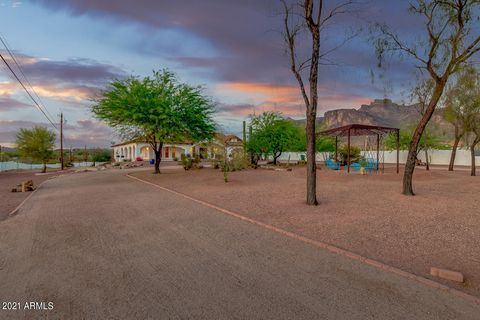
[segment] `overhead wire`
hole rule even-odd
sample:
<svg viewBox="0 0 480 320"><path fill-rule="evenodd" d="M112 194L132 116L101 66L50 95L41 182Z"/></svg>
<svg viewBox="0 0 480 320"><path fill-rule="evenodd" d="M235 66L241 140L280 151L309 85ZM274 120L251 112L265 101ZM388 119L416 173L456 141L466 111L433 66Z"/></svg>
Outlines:
<svg viewBox="0 0 480 320"><path fill-rule="evenodd" d="M0 36L0 40L17 67L17 68L20 72L23 78L35 95L38 100L39 104L43 107L48 115L52 118L54 118L50 113L48 109L45 105L40 97L26 76L20 64L16 58L14 53L11 49L10 51L9 45L6 39L1 34Z"/></svg>
<svg viewBox="0 0 480 320"><path fill-rule="evenodd" d="M59 131L58 127L55 124L43 109L27 88L20 78L10 65L1 52L0 53L0 57L1 59L10 71L21 86L27 94L34 104L34 105L44 116L53 127L58 131ZM8 53L9 50L10 51L3 41L2 39L2 42L6 48ZM49 111L46 108L47 112ZM25 78L26 78L24 74L23 74Z"/></svg>

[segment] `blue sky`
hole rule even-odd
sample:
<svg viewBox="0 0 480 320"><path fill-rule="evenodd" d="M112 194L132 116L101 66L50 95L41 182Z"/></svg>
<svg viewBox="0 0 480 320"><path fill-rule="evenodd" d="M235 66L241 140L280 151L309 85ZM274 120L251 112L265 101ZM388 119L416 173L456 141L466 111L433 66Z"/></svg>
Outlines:
<svg viewBox="0 0 480 320"><path fill-rule="evenodd" d="M276 109L293 118L304 118L304 111L295 81L288 68L288 58L284 52L281 34L280 2L274 0L256 1L252 0L236 1L219 0L151 1L38 0L28 1L12 1L0 0L0 32L16 55L25 73L52 115L57 116L62 110L67 120L66 135L66 146L108 146L111 142L119 140L108 127L94 119L90 112L91 98L112 79L132 74L141 76L148 75L155 69L168 68L177 73L182 81L206 86L207 92L218 104L217 120L222 131L229 133L239 133L242 120L247 119L250 113ZM332 45L344 37L345 30L365 29L359 36L335 53L334 58L341 66L322 67L319 86L320 102L319 114L331 109L344 108L355 108L374 99L388 97L402 103L402 94L414 81L414 68L406 61L392 62L383 79L377 77L375 53L372 44L368 42L368 24L374 21L386 21L407 38L413 39L419 29L417 20L407 12L408 1L389 1L371 0L352 14L342 17L327 35L325 46ZM12 78L4 65L0 69L0 144L9 146L14 140L15 132L18 128L47 123L41 113L32 106L26 95Z"/></svg>

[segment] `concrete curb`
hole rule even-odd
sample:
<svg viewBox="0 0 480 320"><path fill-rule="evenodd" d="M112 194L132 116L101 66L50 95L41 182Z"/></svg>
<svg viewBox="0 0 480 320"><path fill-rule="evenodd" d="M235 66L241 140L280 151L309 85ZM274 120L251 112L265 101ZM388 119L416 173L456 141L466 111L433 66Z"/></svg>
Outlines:
<svg viewBox="0 0 480 320"><path fill-rule="evenodd" d="M244 216L226 209L217 206L176 191L158 185L127 174L126 177L160 189L165 191L182 197L200 204L206 207L212 208L225 214L264 228L283 235L309 244L314 246L351 259L372 266L376 268L417 282L435 289L448 292L453 295L473 303L480 305L480 298L468 294L458 290L431 280L394 267L372 259L367 258L349 251L318 241L310 239L305 237L267 224Z"/></svg>

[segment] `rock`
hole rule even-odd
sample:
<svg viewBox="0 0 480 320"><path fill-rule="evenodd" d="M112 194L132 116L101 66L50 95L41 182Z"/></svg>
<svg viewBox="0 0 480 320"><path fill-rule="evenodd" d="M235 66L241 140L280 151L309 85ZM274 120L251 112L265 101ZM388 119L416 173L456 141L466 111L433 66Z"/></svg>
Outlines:
<svg viewBox="0 0 480 320"><path fill-rule="evenodd" d="M430 273L431 275L437 277L444 279L458 282L463 283L464 281L464 275L460 272L443 269L432 267L431 266Z"/></svg>
<svg viewBox="0 0 480 320"><path fill-rule="evenodd" d="M12 192L27 192L35 190L32 179L27 181L23 182L12 189Z"/></svg>

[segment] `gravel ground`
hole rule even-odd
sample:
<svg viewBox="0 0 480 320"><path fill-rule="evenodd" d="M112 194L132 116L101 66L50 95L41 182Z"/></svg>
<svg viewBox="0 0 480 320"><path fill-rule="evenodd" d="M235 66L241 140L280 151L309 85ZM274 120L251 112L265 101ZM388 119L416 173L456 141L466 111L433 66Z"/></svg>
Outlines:
<svg viewBox="0 0 480 320"><path fill-rule="evenodd" d="M47 172L47 174L40 174L40 171L8 171L6 172L0 172L0 221L8 218L8 214L13 210L30 194L29 192L21 193L22 192L12 193L11 190L17 185L25 181L32 180L35 187L44 181L59 174L58 172Z"/></svg>
<svg viewBox="0 0 480 320"><path fill-rule="evenodd" d="M440 291L310 245L223 214L184 198L152 187L125 177L123 170L106 170L99 172L77 173L63 176L46 182L22 207L17 215L0 223L0 302L19 302L17 310L0 309L0 319L276 319L423 319L478 319L480 305L471 303L444 291ZM31 310L24 307L26 302L52 303L52 310Z"/></svg>
<svg viewBox="0 0 480 320"><path fill-rule="evenodd" d="M318 197L321 204L317 207L305 206L305 168L295 168L292 172L261 170L247 170L230 174L228 183L223 183L223 175L220 171L209 169L169 172L159 175L144 171L132 173L138 177L195 197L269 224L321 241L340 247L431 279L429 269L433 266L463 272L467 279L464 284L444 283L480 297L480 197L480 177L470 177L468 171L451 172L438 170L428 172L421 168L416 170L414 182L415 197L407 197L400 194L402 174L395 174L393 168L387 168L384 174L361 175L322 170L318 172Z"/></svg>

